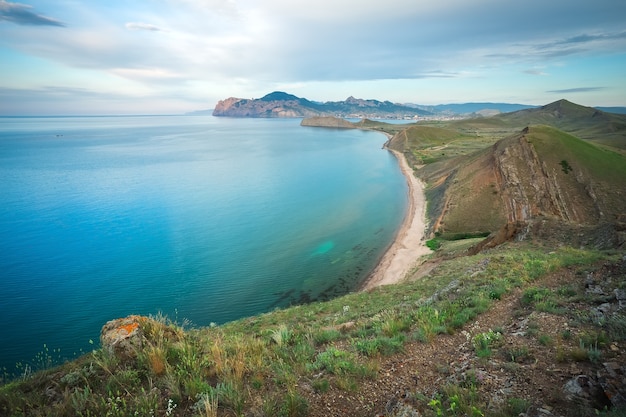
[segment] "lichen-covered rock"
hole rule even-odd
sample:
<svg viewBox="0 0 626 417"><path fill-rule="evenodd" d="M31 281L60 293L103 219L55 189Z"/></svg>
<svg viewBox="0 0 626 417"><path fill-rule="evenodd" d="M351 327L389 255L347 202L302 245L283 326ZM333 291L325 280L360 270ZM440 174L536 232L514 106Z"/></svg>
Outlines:
<svg viewBox="0 0 626 417"><path fill-rule="evenodd" d="M137 357L137 352L144 346L144 335L143 326L149 318L136 315L132 315L125 318L121 318L109 321L103 327L101 331L100 340L102 348L113 354L123 360L133 359Z"/></svg>
<svg viewBox="0 0 626 417"><path fill-rule="evenodd" d="M154 318L136 315L130 316L109 321L103 327L101 331L100 340L102 348L117 357L123 361L134 360L142 349L147 349L151 347L159 347L164 345L164 343L175 343L181 340L184 335L181 328L171 323L168 323L166 319L161 317Z"/></svg>
<svg viewBox="0 0 626 417"><path fill-rule="evenodd" d="M603 386L603 384L598 382L597 378L593 378L586 375L579 375L566 382L562 389L566 399L582 406L601 410L611 406L610 396L613 392L605 388L613 389L614 387L607 385ZM606 383L606 378L602 380Z"/></svg>

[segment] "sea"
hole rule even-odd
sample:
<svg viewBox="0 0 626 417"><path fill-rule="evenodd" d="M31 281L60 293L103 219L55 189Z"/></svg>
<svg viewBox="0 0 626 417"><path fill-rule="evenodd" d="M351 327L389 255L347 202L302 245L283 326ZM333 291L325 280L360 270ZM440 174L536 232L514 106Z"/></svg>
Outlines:
<svg viewBox="0 0 626 417"><path fill-rule="evenodd" d="M401 224L408 206L408 189L395 157L382 147L387 137L373 131L302 127L299 119L250 119L203 116L114 116L110 117L0 117L0 371L9 376L70 359L98 348L100 330L107 321L132 314L161 315L189 326L210 326L297 304L329 299L357 290L388 248Z"/></svg>

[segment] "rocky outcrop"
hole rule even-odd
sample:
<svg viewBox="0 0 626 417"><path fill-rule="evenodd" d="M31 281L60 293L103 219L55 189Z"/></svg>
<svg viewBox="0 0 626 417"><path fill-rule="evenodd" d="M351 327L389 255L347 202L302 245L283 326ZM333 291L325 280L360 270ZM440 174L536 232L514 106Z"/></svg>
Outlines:
<svg viewBox="0 0 626 417"><path fill-rule="evenodd" d="M311 117L320 115L325 113L311 108L310 108L297 99L289 99L265 100L261 99L257 100L241 99L232 97L218 102L213 112L214 116L242 117L261 118L282 118Z"/></svg>
<svg viewBox="0 0 626 417"><path fill-rule="evenodd" d="M580 220L570 205L568 205L555 178L541 161L534 149L523 135L514 139L498 143L494 152L494 159L499 188L505 204L509 222L526 221L539 215L557 216L565 220Z"/></svg>
<svg viewBox="0 0 626 417"><path fill-rule="evenodd" d="M140 352L148 346L157 346L161 344L163 340L178 341L182 336L181 331L158 320L148 317L136 315L132 315L127 317L115 319L108 322L102 327L100 338L100 342L103 349L123 361L135 360Z"/></svg>
<svg viewBox="0 0 626 417"><path fill-rule="evenodd" d="M534 128L526 128L520 135L498 142L494 147L494 162L497 182L506 210L509 222L526 222L539 216L557 218L567 222L583 224L597 224L602 221L604 214L601 204L595 192L595 183L582 169L568 167L568 171L558 164L548 163L545 156L539 156L534 146L530 143L528 135Z"/></svg>
<svg viewBox="0 0 626 417"><path fill-rule="evenodd" d="M144 336L143 325L148 319L145 317L133 315L125 318L116 319L108 322L104 325L101 331L100 340L102 348L112 354L122 359L132 359L136 357L138 351L144 346Z"/></svg>

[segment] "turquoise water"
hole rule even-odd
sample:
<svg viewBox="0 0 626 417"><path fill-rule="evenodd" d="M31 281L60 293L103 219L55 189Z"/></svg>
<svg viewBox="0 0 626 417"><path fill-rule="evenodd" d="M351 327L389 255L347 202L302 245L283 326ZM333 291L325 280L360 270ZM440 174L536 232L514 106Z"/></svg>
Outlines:
<svg viewBox="0 0 626 417"><path fill-rule="evenodd" d="M76 353L93 349L90 339L97 343L100 329L107 320L132 314L164 314L179 321L186 319L199 326L224 322L297 303L334 297L354 290L367 276L391 241L405 214L408 190L393 155L380 148L386 138L375 132L300 127L298 119L235 119L204 116L139 117L55 118L0 118L0 329L0 367L12 368L17 361L28 362L46 347L57 356L71 358Z"/></svg>

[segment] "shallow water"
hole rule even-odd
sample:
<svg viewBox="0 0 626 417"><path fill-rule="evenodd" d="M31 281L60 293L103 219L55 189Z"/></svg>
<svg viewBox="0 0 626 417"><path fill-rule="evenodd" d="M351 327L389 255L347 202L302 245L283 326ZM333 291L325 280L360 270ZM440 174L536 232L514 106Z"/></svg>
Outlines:
<svg viewBox="0 0 626 417"><path fill-rule="evenodd" d="M354 290L376 264L401 224L407 203L407 188L393 155L380 148L386 137L373 132L299 127L298 119L235 119L204 116L57 118L0 118L0 324L4 332L0 344L0 367L13 368L16 361L30 362L46 347L55 357L70 358L97 345L100 328L107 320L131 314L164 314L179 321L187 319L197 326L224 322L305 301L329 298Z"/></svg>

